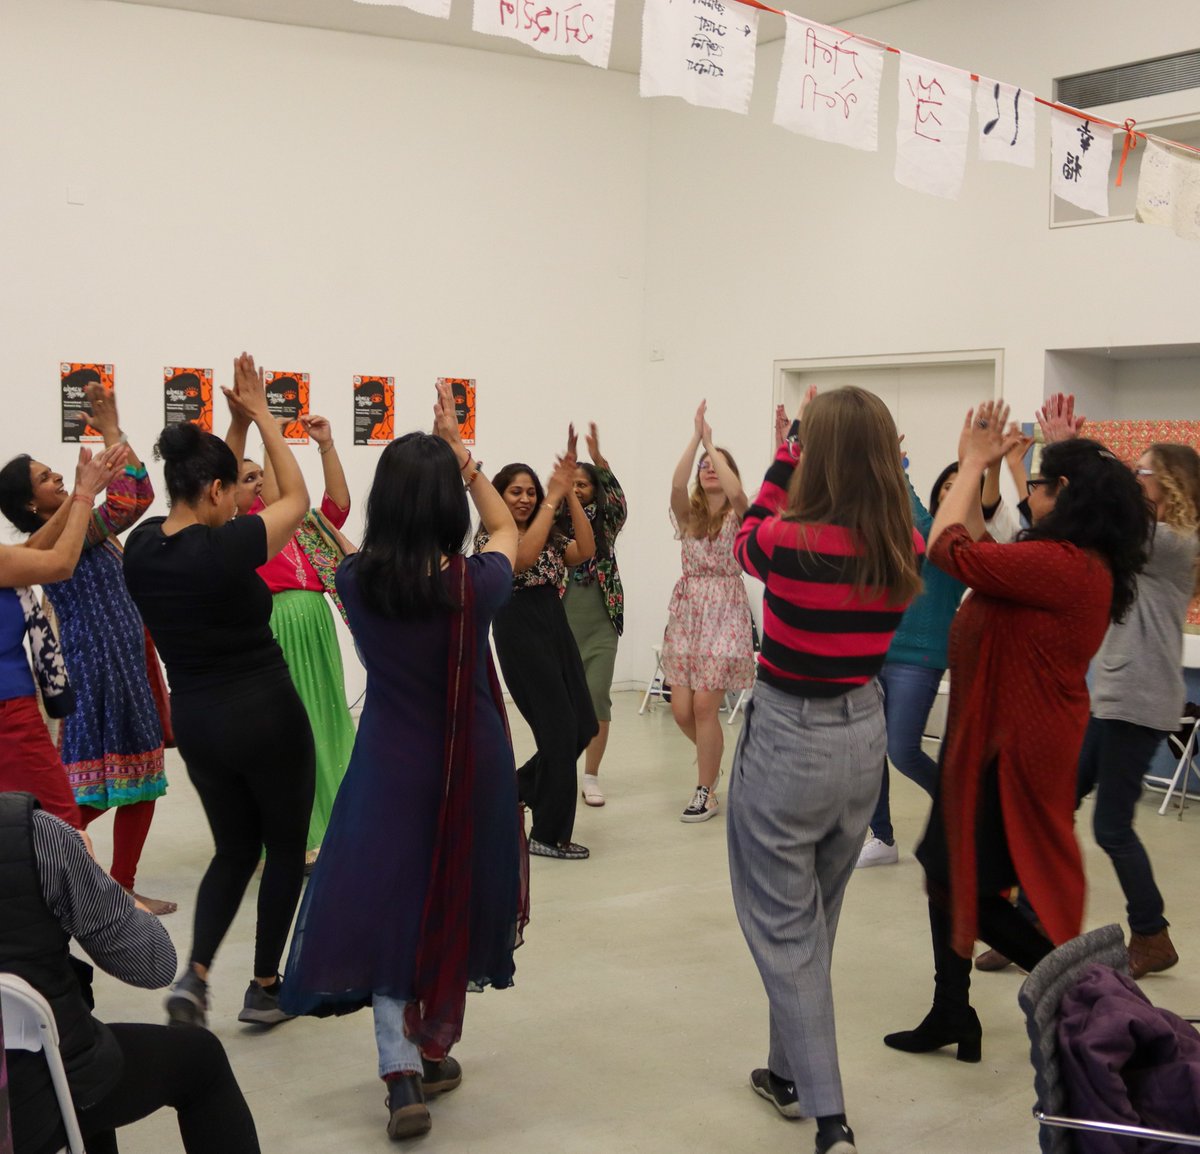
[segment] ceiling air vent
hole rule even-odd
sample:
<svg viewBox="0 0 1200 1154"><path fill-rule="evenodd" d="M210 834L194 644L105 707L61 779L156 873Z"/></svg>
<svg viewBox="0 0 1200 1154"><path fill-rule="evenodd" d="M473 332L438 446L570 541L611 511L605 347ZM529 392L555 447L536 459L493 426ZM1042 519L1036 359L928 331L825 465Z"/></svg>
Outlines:
<svg viewBox="0 0 1200 1154"><path fill-rule="evenodd" d="M1056 99L1061 103L1083 109L1200 87L1200 50L1197 50L1062 78L1056 80Z"/></svg>

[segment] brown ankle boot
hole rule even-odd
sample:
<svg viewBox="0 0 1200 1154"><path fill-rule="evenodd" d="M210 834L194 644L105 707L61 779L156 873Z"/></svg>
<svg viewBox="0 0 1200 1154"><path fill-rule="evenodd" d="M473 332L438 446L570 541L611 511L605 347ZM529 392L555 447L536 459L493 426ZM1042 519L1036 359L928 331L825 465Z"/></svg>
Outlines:
<svg viewBox="0 0 1200 1154"><path fill-rule="evenodd" d="M1131 932L1127 950L1129 961L1130 976L1138 980L1147 974L1165 971L1175 965L1179 960L1178 955L1170 939L1168 931L1166 926L1156 934L1146 935Z"/></svg>

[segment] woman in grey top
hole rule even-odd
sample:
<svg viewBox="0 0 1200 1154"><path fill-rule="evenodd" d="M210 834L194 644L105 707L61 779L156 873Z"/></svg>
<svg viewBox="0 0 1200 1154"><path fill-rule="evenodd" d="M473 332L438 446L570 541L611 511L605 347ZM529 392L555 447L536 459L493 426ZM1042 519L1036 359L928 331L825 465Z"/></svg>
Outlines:
<svg viewBox="0 0 1200 1154"><path fill-rule="evenodd" d="M1177 727L1186 693L1182 669L1182 631L1190 598L1200 592L1200 456L1189 446L1161 443L1152 445L1139 460L1135 472L1157 518L1148 563L1139 577L1137 598L1128 619L1110 627L1095 664L1091 716L1079 760L1078 799L1096 790L1093 826L1097 842L1110 857L1126 898L1131 934L1128 950L1131 975L1136 978L1170 968L1179 960L1167 929L1163 899L1155 882L1147 853L1133 827L1135 809L1149 764L1162 739Z"/></svg>

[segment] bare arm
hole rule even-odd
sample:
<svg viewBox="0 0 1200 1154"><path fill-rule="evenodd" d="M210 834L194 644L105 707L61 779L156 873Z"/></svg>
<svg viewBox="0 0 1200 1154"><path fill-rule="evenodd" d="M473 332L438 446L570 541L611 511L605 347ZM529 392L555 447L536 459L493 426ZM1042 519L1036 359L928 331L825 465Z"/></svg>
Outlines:
<svg viewBox="0 0 1200 1154"><path fill-rule="evenodd" d="M341 511L350 510L351 498L343 467L334 443L330 422L324 417L313 415L301 419L302 423L318 446L318 451L321 457L325 493Z"/></svg>
<svg viewBox="0 0 1200 1154"><path fill-rule="evenodd" d="M578 565L592 557L595 552L595 545L593 528L581 504L576 496L573 485L567 490L566 498L575 538L564 551L564 559L567 565L572 566Z"/></svg>
<svg viewBox="0 0 1200 1154"><path fill-rule="evenodd" d="M548 484L545 499L528 522L524 533L520 538L514 562L514 572L519 573L529 569L536 561L545 546L553 527L557 510L563 500L572 489L576 463L573 457L568 455L558 459Z"/></svg>
<svg viewBox="0 0 1200 1154"><path fill-rule="evenodd" d="M51 548L58 540L66 525L71 509L72 501L68 500L63 502L51 517L34 533L23 543L24 547L39 550L46 550Z"/></svg>
<svg viewBox="0 0 1200 1154"><path fill-rule="evenodd" d="M86 448L81 450L74 493L43 529L62 516L52 542L42 547L29 548L28 544L0 547L0 587L10 588L65 580L71 576L79 559L88 527L91 521L93 503L114 476L124 468L129 453L126 445L119 443L93 458Z"/></svg>
<svg viewBox="0 0 1200 1154"><path fill-rule="evenodd" d="M706 402L702 400L694 419L694 433L677 465L672 476L670 500L670 507L680 528L686 526L691 514L689 487L692 477L692 470L702 441L704 417Z"/></svg>
<svg viewBox="0 0 1200 1154"><path fill-rule="evenodd" d="M262 370L256 368L253 358L244 353L235 361L234 389L225 391L234 409L240 408L255 425L262 436L266 456L275 473L280 497L260 513L266 530L268 559L278 554L289 541L309 508L308 491L298 464L267 406Z"/></svg>

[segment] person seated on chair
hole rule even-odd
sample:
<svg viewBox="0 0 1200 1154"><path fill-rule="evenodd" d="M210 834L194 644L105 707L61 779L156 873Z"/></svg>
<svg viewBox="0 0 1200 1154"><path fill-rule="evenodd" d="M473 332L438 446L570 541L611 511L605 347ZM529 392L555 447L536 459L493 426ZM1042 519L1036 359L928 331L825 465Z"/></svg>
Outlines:
<svg viewBox="0 0 1200 1154"><path fill-rule="evenodd" d="M204 1029L140 1024L104 1024L91 1015L91 968L68 953L73 937L107 973L139 988L165 988L174 976L177 955L164 927L94 862L77 831L40 808L32 793L0 792L0 970L19 976L40 992L52 1008L60 1038L60 1050L88 1154L116 1154L115 1130L170 1104L176 1111L186 1154L256 1154L259 1149L254 1123L220 1042ZM50 1154L65 1146L65 1132L43 1055L13 1051L8 1056L14 1154Z"/></svg>

